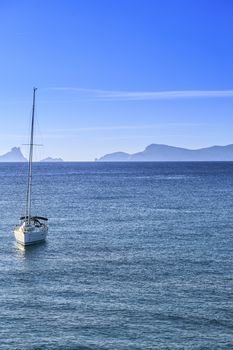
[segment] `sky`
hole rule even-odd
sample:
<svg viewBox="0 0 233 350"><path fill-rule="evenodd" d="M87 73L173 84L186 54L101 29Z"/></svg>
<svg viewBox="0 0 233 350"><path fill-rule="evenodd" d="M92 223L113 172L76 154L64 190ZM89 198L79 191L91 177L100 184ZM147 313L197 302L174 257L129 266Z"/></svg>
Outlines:
<svg viewBox="0 0 233 350"><path fill-rule="evenodd" d="M18 145L27 156L27 147L22 145L28 142L33 85L37 87L36 112L36 142L43 143L43 147L37 149L36 157L60 157L68 161L91 161L107 153L122 151L132 153L140 151L153 142L190 148L195 148L233 143L233 0L37 0L0 0L0 82L0 155L6 152L13 147Z"/></svg>

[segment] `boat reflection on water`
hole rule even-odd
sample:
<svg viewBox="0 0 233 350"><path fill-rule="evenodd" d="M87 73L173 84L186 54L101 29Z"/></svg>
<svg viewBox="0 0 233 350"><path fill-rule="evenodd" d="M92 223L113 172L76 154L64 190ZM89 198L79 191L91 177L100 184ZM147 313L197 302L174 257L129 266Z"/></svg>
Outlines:
<svg viewBox="0 0 233 350"><path fill-rule="evenodd" d="M15 244L16 250L20 258L29 258L36 255L40 255L40 252L44 251L45 247L47 246L47 242L45 241L43 241L36 244L25 246L17 242L15 242Z"/></svg>

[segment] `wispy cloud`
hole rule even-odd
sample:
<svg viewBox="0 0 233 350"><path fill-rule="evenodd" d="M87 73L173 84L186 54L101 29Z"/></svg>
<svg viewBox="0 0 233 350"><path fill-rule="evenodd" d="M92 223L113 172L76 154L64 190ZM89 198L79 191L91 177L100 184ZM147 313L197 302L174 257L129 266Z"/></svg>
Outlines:
<svg viewBox="0 0 233 350"><path fill-rule="evenodd" d="M53 129L53 133L60 132L64 133L66 132L71 133L82 132L109 131L114 130L112 131L119 130L131 130L152 129L160 128L175 127L198 127L208 125L210 124L205 123L171 123L167 122L169 123L162 123L146 124L142 124L134 125L136 124L128 125L121 125L97 126L73 128Z"/></svg>
<svg viewBox="0 0 233 350"><path fill-rule="evenodd" d="M119 91L107 90L93 89L89 89L74 87L51 87L46 90L73 92L76 92L87 98L93 98L99 100L137 101L148 100L166 100L173 99L196 98L214 98L233 97L233 90L189 90L167 91L140 91L136 92L132 91Z"/></svg>

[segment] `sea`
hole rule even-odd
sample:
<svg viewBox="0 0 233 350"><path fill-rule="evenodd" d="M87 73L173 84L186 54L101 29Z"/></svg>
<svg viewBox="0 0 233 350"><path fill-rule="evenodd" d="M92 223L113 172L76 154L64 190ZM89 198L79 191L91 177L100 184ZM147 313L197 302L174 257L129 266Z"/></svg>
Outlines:
<svg viewBox="0 0 233 350"><path fill-rule="evenodd" d="M165 162L109 163L93 162L65 163L33 163L33 215L47 215L49 219L49 231L46 243L24 248L16 244L13 233L14 228L24 211L27 175L27 163L0 163L0 349L21 350L89 350L93 349L128 350L172 350L183 349L206 350L233 349L233 162Z"/></svg>

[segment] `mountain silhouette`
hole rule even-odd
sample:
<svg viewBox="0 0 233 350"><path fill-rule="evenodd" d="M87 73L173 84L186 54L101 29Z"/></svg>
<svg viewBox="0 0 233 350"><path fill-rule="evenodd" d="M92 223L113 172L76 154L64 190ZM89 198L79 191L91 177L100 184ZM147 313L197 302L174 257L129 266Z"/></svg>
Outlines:
<svg viewBox="0 0 233 350"><path fill-rule="evenodd" d="M195 150L177 147L160 144L152 144L148 146L141 152L130 154L123 152L118 152L107 154L97 160L100 161L233 161L233 144L228 145L224 146L213 146L205 148L195 149Z"/></svg>

